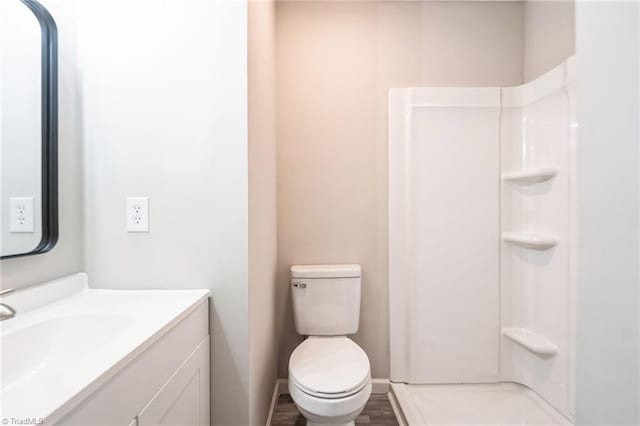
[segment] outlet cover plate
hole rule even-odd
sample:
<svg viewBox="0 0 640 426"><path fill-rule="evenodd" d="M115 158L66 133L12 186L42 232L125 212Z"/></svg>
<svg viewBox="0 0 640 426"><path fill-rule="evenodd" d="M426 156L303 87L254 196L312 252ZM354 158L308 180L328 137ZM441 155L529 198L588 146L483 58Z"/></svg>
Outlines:
<svg viewBox="0 0 640 426"><path fill-rule="evenodd" d="M149 201L148 197L128 197L126 209L127 214L126 221L126 228L127 232L149 232Z"/></svg>
<svg viewBox="0 0 640 426"><path fill-rule="evenodd" d="M9 199L10 203L10 233L31 233L35 232L34 213L34 197L12 197Z"/></svg>

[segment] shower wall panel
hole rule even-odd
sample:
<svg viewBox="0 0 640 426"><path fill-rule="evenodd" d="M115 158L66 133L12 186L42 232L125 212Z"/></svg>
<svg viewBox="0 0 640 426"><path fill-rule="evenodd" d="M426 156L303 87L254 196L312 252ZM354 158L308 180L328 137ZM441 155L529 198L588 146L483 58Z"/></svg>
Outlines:
<svg viewBox="0 0 640 426"><path fill-rule="evenodd" d="M390 255L392 339L391 346L391 376L393 380L419 383L496 382L499 378L499 143L500 88L422 88L418 89L395 89L391 90L390 197ZM402 286L393 286L394 282L402 282Z"/></svg>
<svg viewBox="0 0 640 426"><path fill-rule="evenodd" d="M502 89L503 116L501 140L501 164L503 179L501 194L501 227L503 232L527 236L541 241L548 238L554 244L550 246L537 245L529 246L503 240L501 249L501 381L516 381L530 387L568 417L572 417L574 354L575 280L571 255L575 252L575 221L572 217L575 204L575 168L572 161L575 156L575 118L574 61L570 60L524 86ZM513 179L518 173L528 175L529 179ZM511 336L521 337L522 341L514 340ZM550 350L540 350L545 344Z"/></svg>

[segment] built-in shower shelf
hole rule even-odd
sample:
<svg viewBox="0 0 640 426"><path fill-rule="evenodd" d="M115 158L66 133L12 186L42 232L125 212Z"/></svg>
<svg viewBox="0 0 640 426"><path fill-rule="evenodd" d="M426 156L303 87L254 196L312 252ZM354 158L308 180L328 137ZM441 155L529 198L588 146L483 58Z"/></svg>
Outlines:
<svg viewBox="0 0 640 426"><path fill-rule="evenodd" d="M556 344L544 337L530 330L524 328L510 327L506 327L502 329L502 334L506 337L517 343L523 347L536 354L550 356L554 355L558 352L558 348Z"/></svg>
<svg viewBox="0 0 640 426"><path fill-rule="evenodd" d="M555 246L558 242L557 236L546 234L521 233L515 232L504 232L502 235L502 239L507 242L531 249L538 250L546 250Z"/></svg>
<svg viewBox="0 0 640 426"><path fill-rule="evenodd" d="M557 169L552 167L535 167L516 171L503 172L502 177L503 180L523 185L530 185L547 181L553 178L557 173Z"/></svg>

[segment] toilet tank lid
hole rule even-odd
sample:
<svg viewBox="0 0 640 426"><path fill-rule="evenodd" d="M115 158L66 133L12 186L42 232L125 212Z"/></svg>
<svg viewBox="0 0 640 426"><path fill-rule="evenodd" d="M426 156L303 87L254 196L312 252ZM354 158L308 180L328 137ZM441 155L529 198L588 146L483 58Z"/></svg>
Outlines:
<svg viewBox="0 0 640 426"><path fill-rule="evenodd" d="M291 266L291 278L357 278L361 277L361 267L357 264L339 264L337 265L295 265Z"/></svg>

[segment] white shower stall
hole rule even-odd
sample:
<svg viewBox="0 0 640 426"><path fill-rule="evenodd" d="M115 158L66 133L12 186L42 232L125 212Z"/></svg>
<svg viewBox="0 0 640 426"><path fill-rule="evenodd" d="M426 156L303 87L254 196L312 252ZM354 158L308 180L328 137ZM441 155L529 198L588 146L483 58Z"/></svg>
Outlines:
<svg viewBox="0 0 640 426"><path fill-rule="evenodd" d="M575 311L575 147L576 141L574 57L532 82L516 87L440 87L391 89L389 95L389 257L391 378L395 394L411 424L504 424L516 419L519 424L567 424L574 418Z"/></svg>

